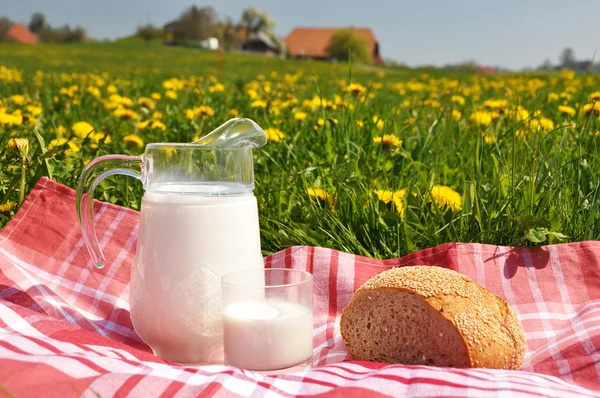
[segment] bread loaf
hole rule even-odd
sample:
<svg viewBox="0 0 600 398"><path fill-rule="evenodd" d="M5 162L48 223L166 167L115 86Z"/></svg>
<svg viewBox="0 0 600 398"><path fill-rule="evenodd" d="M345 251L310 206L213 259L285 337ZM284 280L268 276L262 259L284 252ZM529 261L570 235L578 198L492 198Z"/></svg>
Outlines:
<svg viewBox="0 0 600 398"><path fill-rule="evenodd" d="M391 269L373 277L357 290L348 306L343 310L340 327L343 340L348 351L355 359L391 363L430 365L448 367L475 367L509 369L519 369L526 353L523 329L515 313L505 301L456 271L432 266L411 266Z"/></svg>

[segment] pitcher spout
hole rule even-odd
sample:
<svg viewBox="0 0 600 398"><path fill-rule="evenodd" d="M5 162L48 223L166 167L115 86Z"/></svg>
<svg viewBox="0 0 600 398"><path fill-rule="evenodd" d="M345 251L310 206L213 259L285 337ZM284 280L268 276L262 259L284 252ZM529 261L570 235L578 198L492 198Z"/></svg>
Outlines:
<svg viewBox="0 0 600 398"><path fill-rule="evenodd" d="M193 142L193 144L216 148L251 148L260 147L266 144L267 140L267 136L261 127L251 119L243 118L233 118L226 122L198 140Z"/></svg>

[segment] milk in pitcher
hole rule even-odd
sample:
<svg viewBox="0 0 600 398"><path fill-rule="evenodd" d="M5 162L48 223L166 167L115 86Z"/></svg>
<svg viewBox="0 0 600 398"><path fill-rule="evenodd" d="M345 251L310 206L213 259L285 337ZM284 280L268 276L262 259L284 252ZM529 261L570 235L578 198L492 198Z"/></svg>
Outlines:
<svg viewBox="0 0 600 398"><path fill-rule="evenodd" d="M259 225L256 199L253 195L235 196L208 196L204 193L172 194L162 193L158 190L144 194L142 203L139 242L136 258L133 265L131 285L131 316L134 327L144 341L162 358L182 363L219 363L223 361L220 277L228 273L243 268L262 268L263 261L260 251ZM221 189L227 190L226 185L198 186L215 194ZM258 253L254 258L248 258L247 253Z"/></svg>

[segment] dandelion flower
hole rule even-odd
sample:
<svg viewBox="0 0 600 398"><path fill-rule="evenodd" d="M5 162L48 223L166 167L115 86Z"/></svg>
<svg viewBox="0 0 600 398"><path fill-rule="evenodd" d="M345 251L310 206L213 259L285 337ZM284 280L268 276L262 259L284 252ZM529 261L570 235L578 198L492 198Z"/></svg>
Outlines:
<svg viewBox="0 0 600 398"><path fill-rule="evenodd" d="M155 111L152 116L152 117L154 120L158 120L163 118L163 113L159 111Z"/></svg>
<svg viewBox="0 0 600 398"><path fill-rule="evenodd" d="M10 97L13 103L17 105L21 105L25 102L25 98L24 95L16 94L18 95L13 95Z"/></svg>
<svg viewBox="0 0 600 398"><path fill-rule="evenodd" d="M150 110L154 109L155 107L155 102L153 99L145 97L140 97L137 102L138 102L138 106L139 105Z"/></svg>
<svg viewBox="0 0 600 398"><path fill-rule="evenodd" d="M386 145L394 146L399 147L402 145L403 141L398 136L390 134L383 134L385 135L373 138L374 143L382 143Z"/></svg>
<svg viewBox="0 0 600 398"><path fill-rule="evenodd" d="M151 96L152 99L156 101L159 101L162 97L160 93L152 93Z"/></svg>
<svg viewBox="0 0 600 398"><path fill-rule="evenodd" d="M600 101L600 91L597 91L590 94L590 102L599 101Z"/></svg>
<svg viewBox="0 0 600 398"><path fill-rule="evenodd" d="M139 135L135 134L130 134L123 137L123 142L126 144L131 144L137 146L138 148L142 148L144 147L144 143L142 139Z"/></svg>
<svg viewBox="0 0 600 398"><path fill-rule="evenodd" d="M596 101L595 103L587 104L586 103L583 107L583 113L587 116L588 116L593 112L600 116L600 101Z"/></svg>
<svg viewBox="0 0 600 398"><path fill-rule="evenodd" d="M451 101L460 105L464 105L465 103L465 98L459 95L454 95L451 97Z"/></svg>
<svg viewBox="0 0 600 398"><path fill-rule="evenodd" d="M471 115L470 120L475 122L475 124L479 126L483 126L487 125L491 123L493 119L492 113L491 112L483 111L477 111Z"/></svg>
<svg viewBox="0 0 600 398"><path fill-rule="evenodd" d="M333 199L333 195L321 188L309 188L308 190L307 188L307 193L311 199L315 199L319 201L320 203L324 203L326 202L330 204L332 204Z"/></svg>
<svg viewBox="0 0 600 398"><path fill-rule="evenodd" d="M561 114L566 115L573 117L574 117L576 113L575 109L569 106L565 106L561 105L562 106L558 106L558 109Z"/></svg>
<svg viewBox="0 0 600 398"><path fill-rule="evenodd" d="M453 110L452 112L452 116L455 121L460 121L462 118L462 113L458 110Z"/></svg>
<svg viewBox="0 0 600 398"><path fill-rule="evenodd" d="M121 108L117 108L114 112L115 116L121 119L128 120L136 119L138 118L138 114L134 111L129 109Z"/></svg>
<svg viewBox="0 0 600 398"><path fill-rule="evenodd" d="M282 131L276 128L268 128L264 130L267 137L268 141L279 142L281 142L283 138L287 137L286 136Z"/></svg>
<svg viewBox="0 0 600 398"><path fill-rule="evenodd" d="M7 202L3 204L0 205L0 213L7 213L14 209L17 205L16 202L14 202L10 201L12 202Z"/></svg>
<svg viewBox="0 0 600 398"><path fill-rule="evenodd" d="M462 210L462 200L460 194L455 191L451 188L446 186L439 185L435 185L431 190L431 199L439 208L443 210L449 208L454 211L458 211Z"/></svg>
<svg viewBox="0 0 600 398"><path fill-rule="evenodd" d="M177 93L173 90L167 90L165 93L165 97L169 98L170 99L177 99L178 97Z"/></svg>
<svg viewBox="0 0 600 398"><path fill-rule="evenodd" d="M214 111L211 107L202 105L197 108L194 111L196 115L201 117L205 116L209 117L214 115Z"/></svg>
<svg viewBox="0 0 600 398"><path fill-rule="evenodd" d="M301 122L307 118L308 114L305 112L302 111L298 111L294 113L294 119L297 121Z"/></svg>
<svg viewBox="0 0 600 398"><path fill-rule="evenodd" d="M250 104L251 108L265 108L267 107L267 103L265 101L261 100L255 100Z"/></svg>
<svg viewBox="0 0 600 398"><path fill-rule="evenodd" d="M384 124L384 120L379 117L380 116L376 115L374 116L373 116L372 120L378 130L383 130Z"/></svg>
<svg viewBox="0 0 600 398"><path fill-rule="evenodd" d="M165 131L166 129L166 125L159 120L154 120L151 125L151 129L159 129Z"/></svg>
<svg viewBox="0 0 600 398"><path fill-rule="evenodd" d="M68 142L68 140L67 139L63 137L59 137L59 138L51 140L48 145L48 149L52 149L56 147L61 146Z"/></svg>
<svg viewBox="0 0 600 398"><path fill-rule="evenodd" d="M225 91L225 87L224 85L220 83L216 83L216 84L210 87L209 88L209 92L212 93L219 92L223 92Z"/></svg>
<svg viewBox="0 0 600 398"><path fill-rule="evenodd" d="M83 139L84 138L94 130L94 126L89 123L85 121L78 121L72 125L72 130L74 134L78 137ZM58 130L57 128L57 132L58 134Z"/></svg>
<svg viewBox="0 0 600 398"><path fill-rule="evenodd" d="M56 133L58 137L62 137L66 135L67 131L67 130L63 125L59 125L56 129Z"/></svg>
<svg viewBox="0 0 600 398"><path fill-rule="evenodd" d="M358 83L350 83L345 89L345 91L350 93L354 95L358 95L363 94L366 90L366 88L360 84Z"/></svg>
<svg viewBox="0 0 600 398"><path fill-rule="evenodd" d="M146 120L137 123L136 126L137 129L144 129L148 126L151 121L152 120Z"/></svg>
<svg viewBox="0 0 600 398"><path fill-rule="evenodd" d="M388 190L375 190L376 195L378 196L379 200L388 205L391 203L393 203L397 212L404 218L405 214L405 203L404 196L406 192L405 188L395 191Z"/></svg>
<svg viewBox="0 0 600 398"><path fill-rule="evenodd" d="M0 112L0 125L18 126L22 125L23 121L23 118L21 114L11 114Z"/></svg>

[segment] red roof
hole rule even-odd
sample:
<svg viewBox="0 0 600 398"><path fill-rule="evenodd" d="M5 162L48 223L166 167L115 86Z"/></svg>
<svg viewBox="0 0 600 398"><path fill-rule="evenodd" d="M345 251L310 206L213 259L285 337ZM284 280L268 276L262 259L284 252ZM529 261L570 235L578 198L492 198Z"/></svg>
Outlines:
<svg viewBox="0 0 600 398"><path fill-rule="evenodd" d="M333 33L343 28L296 28L283 40L292 56L312 58L324 58L328 57L326 49L329 44ZM377 40L370 28L352 28L358 36L362 37L368 41L370 53L374 55L374 60L377 61L375 53L377 47Z"/></svg>
<svg viewBox="0 0 600 398"><path fill-rule="evenodd" d="M26 27L21 24L14 24L6 33L7 37L11 40L23 44L38 44L38 39L37 35L28 30Z"/></svg>

